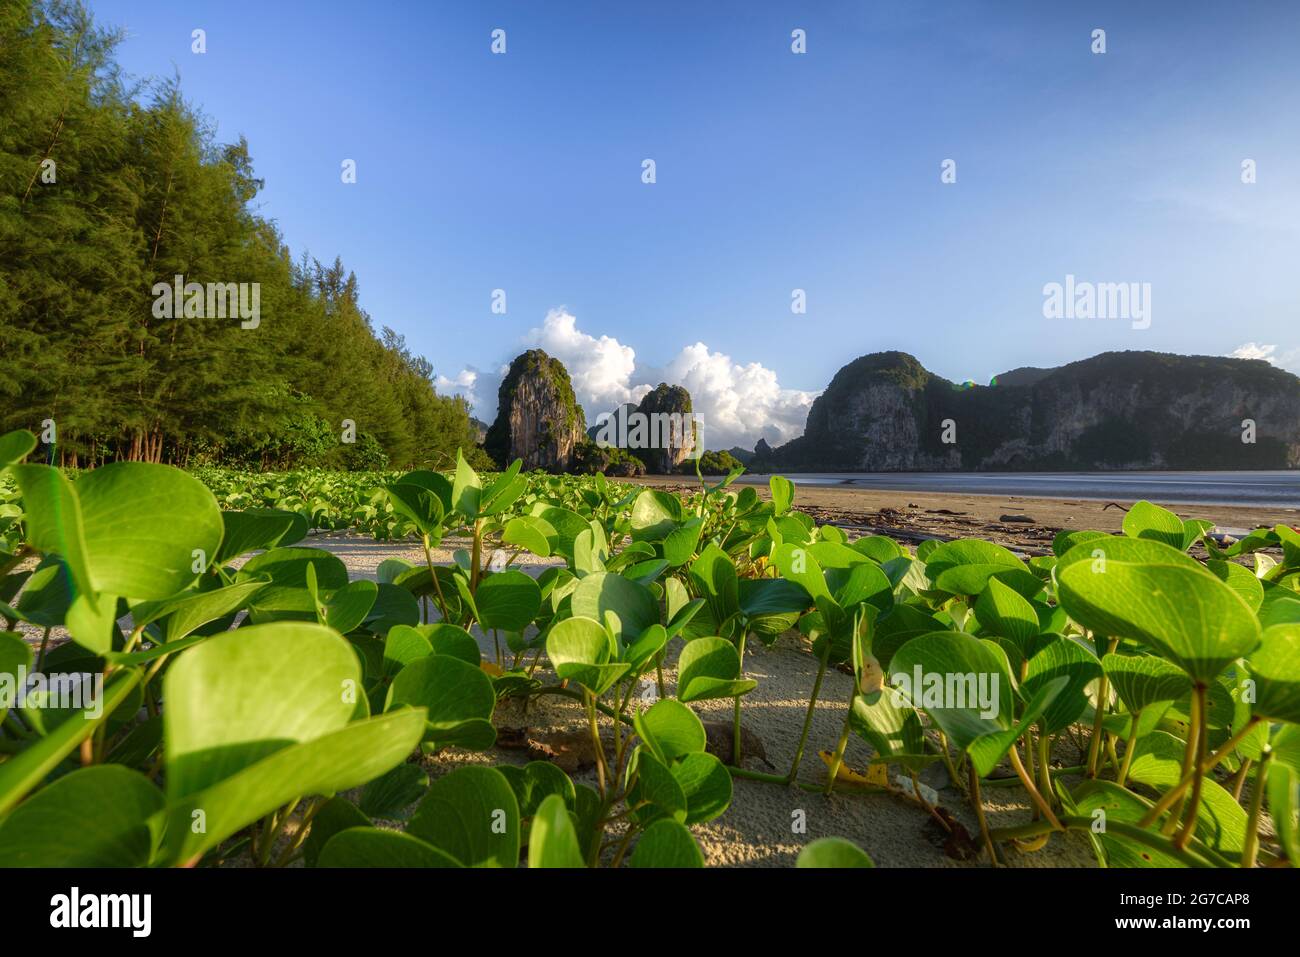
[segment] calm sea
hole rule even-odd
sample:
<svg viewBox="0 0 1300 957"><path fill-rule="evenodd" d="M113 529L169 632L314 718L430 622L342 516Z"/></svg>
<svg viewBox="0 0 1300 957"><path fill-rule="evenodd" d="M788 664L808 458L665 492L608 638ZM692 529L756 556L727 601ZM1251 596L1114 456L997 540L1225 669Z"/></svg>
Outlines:
<svg viewBox="0 0 1300 957"><path fill-rule="evenodd" d="M984 494L1067 499L1072 498L1111 500L1122 502L1144 499L1177 504L1209 504L1300 507L1300 471L1177 471L1014 473L983 472L901 473L787 473L796 483L808 485L838 485L884 490ZM769 476L745 474L740 483L766 484Z"/></svg>

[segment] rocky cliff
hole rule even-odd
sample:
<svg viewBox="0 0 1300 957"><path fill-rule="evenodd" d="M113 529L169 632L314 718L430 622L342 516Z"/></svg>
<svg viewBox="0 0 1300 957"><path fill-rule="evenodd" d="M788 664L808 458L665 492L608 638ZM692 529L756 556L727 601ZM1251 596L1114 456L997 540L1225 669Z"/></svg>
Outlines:
<svg viewBox="0 0 1300 957"><path fill-rule="evenodd" d="M484 450L503 467L516 458L522 459L524 470L539 469L556 472L567 470L571 465L576 447L585 430L584 412L576 401L569 374L562 363L541 350L528 350L513 361L499 389L497 417L485 436Z"/></svg>
<svg viewBox="0 0 1300 957"><path fill-rule="evenodd" d="M914 357L898 351L865 355L842 367L810 410L804 435L776 449L760 450L754 470L822 471L1184 469L1267 469L1300 467L1300 378L1261 361L1141 352L1108 353L1053 369L1019 369L998 377L989 386L957 385L930 373Z"/></svg>
<svg viewBox="0 0 1300 957"><path fill-rule="evenodd" d="M644 416L650 431L648 447L631 449L646 465L648 471L654 474L672 474L690 454L693 442L692 401L689 392L683 386L662 383L645 395L637 407L637 412Z"/></svg>

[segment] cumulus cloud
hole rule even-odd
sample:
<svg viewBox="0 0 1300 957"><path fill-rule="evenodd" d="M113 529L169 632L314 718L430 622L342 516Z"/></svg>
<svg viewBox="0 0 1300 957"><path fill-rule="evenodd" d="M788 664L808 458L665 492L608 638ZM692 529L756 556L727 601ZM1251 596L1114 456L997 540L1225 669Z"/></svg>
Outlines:
<svg viewBox="0 0 1300 957"><path fill-rule="evenodd" d="M818 393L782 388L774 371L756 362L740 364L727 355L710 349L704 342L697 342L681 350L662 371L663 381L684 386L691 394L694 408L703 418L707 447L723 449L738 446L751 449L760 437L774 445L784 443L802 434L810 406Z"/></svg>
<svg viewBox="0 0 1300 957"><path fill-rule="evenodd" d="M1300 348L1292 349L1279 355L1277 344L1264 344L1251 341L1239 346L1228 354L1229 357L1248 359L1261 359L1275 365L1300 374Z"/></svg>
<svg viewBox="0 0 1300 957"><path fill-rule="evenodd" d="M541 327L531 329L525 340L529 347L542 349L562 362L570 374L577 397L592 422L600 412L610 410L623 403L638 401L651 387L631 385L636 366L634 349L609 336L594 337L577 328L575 317L562 308L549 310Z"/></svg>
<svg viewBox="0 0 1300 957"><path fill-rule="evenodd" d="M701 417L708 449L752 448L761 437L776 446L802 434L809 408L818 393L782 388L775 371L757 362L740 363L698 341L685 347L662 368L637 365L635 349L608 335L594 336L580 328L575 317L563 308L549 310L541 325L530 330L521 344L524 348L540 348L563 362L570 374L578 401L583 405L589 425L595 424L599 415L628 402L637 402L660 381L683 386L691 393L694 411ZM497 389L508 366L493 374L468 367L453 377L439 376L435 382L440 392L464 395L471 402L476 416L489 422L495 417Z"/></svg>
<svg viewBox="0 0 1300 957"><path fill-rule="evenodd" d="M474 416L490 424L495 415L498 389L508 367L502 367L495 372L483 371L470 365L452 377L440 374L435 377L434 383L438 392L445 395L462 395L469 403Z"/></svg>

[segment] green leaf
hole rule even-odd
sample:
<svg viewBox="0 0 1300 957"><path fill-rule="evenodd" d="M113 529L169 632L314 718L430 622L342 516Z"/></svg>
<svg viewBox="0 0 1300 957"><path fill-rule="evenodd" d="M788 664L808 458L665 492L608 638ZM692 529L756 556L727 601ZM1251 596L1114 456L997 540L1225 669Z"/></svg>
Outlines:
<svg viewBox="0 0 1300 957"><path fill-rule="evenodd" d="M704 525L703 518L694 518L669 533L663 540L663 550L664 558L672 568L683 565L692 559L698 546Z"/></svg>
<svg viewBox="0 0 1300 957"><path fill-rule="evenodd" d="M305 796L332 794L362 785L402 762L418 744L425 723L422 709L407 709L393 713L356 722L311 740L287 746L200 791L174 798L169 786L166 832L167 863L186 863L276 809ZM193 829L201 814L207 831L200 832ZM217 642L206 642L186 654L196 654ZM175 698L169 698L169 707L175 707Z"/></svg>
<svg viewBox="0 0 1300 957"><path fill-rule="evenodd" d="M738 578L734 563L717 544L711 542L690 566L690 575L700 593L704 596L716 622L722 623L739 611Z"/></svg>
<svg viewBox="0 0 1300 957"><path fill-rule="evenodd" d="M687 812L684 823L690 825L707 822L721 816L730 805L733 794L733 783L731 774L723 763L714 755L704 751L694 751L678 758L670 766L670 770L686 799Z"/></svg>
<svg viewBox="0 0 1300 957"><path fill-rule="evenodd" d="M464 458L462 451L457 449L457 463L452 492L452 508L468 519L478 518L481 490L481 481L477 474Z"/></svg>
<svg viewBox="0 0 1300 957"><path fill-rule="evenodd" d="M1122 702L1130 712L1141 711L1158 702L1170 702L1179 700L1191 690L1187 675L1178 667L1162 658L1152 655L1138 655L1134 656L1107 654L1102 660L1103 667Z"/></svg>
<svg viewBox="0 0 1300 957"><path fill-rule="evenodd" d="M25 801L0 823L0 867L143 867L150 863L156 841L147 821L164 806L163 794L141 773L114 765L100 765L77 770L57 780Z"/></svg>
<svg viewBox="0 0 1300 957"><path fill-rule="evenodd" d="M357 827L370 827L371 820L353 804L345 798L336 796L324 802L313 817L308 834L303 846L303 859L306 867L314 869L325 846L333 836L347 829Z"/></svg>
<svg viewBox="0 0 1300 957"><path fill-rule="evenodd" d="M250 559L242 566L236 576L236 581L245 581L269 575L274 585L291 588L306 588L308 568L312 568L319 588L330 590L345 587L349 581L347 569L342 560L326 550L306 547L276 547Z"/></svg>
<svg viewBox="0 0 1300 957"><path fill-rule="evenodd" d="M511 765L498 765L496 769L506 777L517 799L521 818L530 818L536 813L542 802L547 796L558 795L567 807L573 809L576 804L576 787L566 773L552 763L538 760L530 762L522 767Z"/></svg>
<svg viewBox="0 0 1300 957"><path fill-rule="evenodd" d="M486 629L497 629L516 632L524 630L538 613L541 607L541 591L536 581L526 573L513 569L488 575L480 582L474 596L481 626Z"/></svg>
<svg viewBox="0 0 1300 957"><path fill-rule="evenodd" d="M385 640L383 652L383 664L384 674L390 677L394 676L410 663L433 653L432 645L418 627L398 625L391 628Z"/></svg>
<svg viewBox="0 0 1300 957"><path fill-rule="evenodd" d="M772 555L772 563L776 565L783 578L799 585L814 600L819 597L830 598L831 594L820 566L809 550L804 547L788 543L777 546Z"/></svg>
<svg viewBox="0 0 1300 957"><path fill-rule="evenodd" d="M678 666L678 699L684 702L733 697L745 694L757 687L757 681L741 678L741 662L735 646L727 640L717 637L703 637L687 642L680 655Z"/></svg>
<svg viewBox="0 0 1300 957"><path fill-rule="evenodd" d="M552 553L552 543L557 537L557 531L542 518L534 516L522 516L509 519L502 534L503 543L517 546L525 549L540 557L549 557Z"/></svg>
<svg viewBox="0 0 1300 957"><path fill-rule="evenodd" d="M562 796L553 793L547 796L540 804L532 818L528 843L528 867L533 868L581 868L586 867L570 813Z"/></svg>
<svg viewBox="0 0 1300 957"><path fill-rule="evenodd" d="M325 624L342 634L346 634L361 626L374 605L378 595L378 587L376 583L365 579L359 579L328 594L324 601L325 615Z"/></svg>
<svg viewBox="0 0 1300 957"><path fill-rule="evenodd" d="M20 488L25 509L27 544L47 556L56 555L64 560L70 570L76 593L93 597L96 588L90 575L80 502L71 484L60 470L44 465L15 465L11 470Z"/></svg>
<svg viewBox="0 0 1300 957"><path fill-rule="evenodd" d="M419 765L407 763L398 765L383 775L367 783L362 791L359 802L360 810L370 818L394 818L421 797L429 783L428 775Z"/></svg>
<svg viewBox="0 0 1300 957"><path fill-rule="evenodd" d="M643 868L702 868L704 864L703 856L695 840L685 825L671 819L663 818L650 824L639 839L628 863L628 867Z"/></svg>
<svg viewBox="0 0 1300 957"><path fill-rule="evenodd" d="M801 850L796 863L797 868L874 868L874 863L870 857L854 843L843 838L835 837L826 837L812 841Z"/></svg>
<svg viewBox="0 0 1300 957"><path fill-rule="evenodd" d="M1206 564L1207 569L1236 592L1252 610L1258 612L1264 600L1264 587L1258 578L1246 567L1227 561L1210 560Z"/></svg>
<svg viewBox="0 0 1300 957"><path fill-rule="evenodd" d="M0 764L0 818L8 813L76 748L113 714L114 710L130 697L141 677L142 670L124 669L116 672L106 680L100 701L95 702L96 707L86 709L81 716L64 720L45 736Z"/></svg>
<svg viewBox="0 0 1300 957"><path fill-rule="evenodd" d="M19 462L34 450L37 444L35 435L28 430L20 429L8 433L0 438L0 469L4 468Z"/></svg>
<svg viewBox="0 0 1300 957"><path fill-rule="evenodd" d="M671 493L653 489L645 489L639 493L632 506L630 520L633 541L655 542L664 540L682 521L682 507L680 499Z"/></svg>
<svg viewBox="0 0 1300 957"><path fill-rule="evenodd" d="M480 665L482 655L477 642L474 637L461 627L443 622L421 626L420 632L428 638L434 654L445 655L456 658L476 667Z"/></svg>
<svg viewBox="0 0 1300 957"><path fill-rule="evenodd" d="M643 743L665 764L693 752L705 751L706 734L702 723L690 708L676 700L664 698L651 707L634 715L634 726Z"/></svg>
<svg viewBox="0 0 1300 957"><path fill-rule="evenodd" d="M1056 694L1043 713L1041 723L1048 733L1056 733L1078 720L1088 707L1086 691L1089 684L1102 676L1103 669L1095 654L1077 642L1061 636L1040 650L1029 659L1026 676L1021 685L1021 691L1024 696L1031 697L1048 684L1058 678L1065 678L1066 682Z"/></svg>
<svg viewBox="0 0 1300 957"><path fill-rule="evenodd" d="M434 781L408 824L408 832L448 854L465 866L514 868L518 866L520 845L520 825L518 804L509 784L501 773L491 767L463 766Z"/></svg>
<svg viewBox="0 0 1300 957"><path fill-rule="evenodd" d="M1058 570L1058 600L1074 621L1103 635L1128 638L1148 643L1185 670L1193 678L1207 684L1236 659L1250 653L1260 642L1260 628L1254 613L1234 591L1204 569L1193 569L1173 561L1165 564L1135 563L1110 555L1102 566L1080 561ZM1167 553L1182 554L1160 545Z"/></svg>
<svg viewBox="0 0 1300 957"><path fill-rule="evenodd" d="M132 608L133 619L137 627L161 618L163 641L168 642L180 640L204 625L221 619L236 612L250 603L266 584L266 580L251 580L220 588L185 594L168 601L137 605Z"/></svg>
<svg viewBox="0 0 1300 957"><path fill-rule="evenodd" d="M1025 597L1030 597L1042 590L1042 584L1010 550L993 543L975 539L962 539L941 544L929 552L925 560L927 573L938 589L955 594L978 595L984 591L990 578L995 577Z"/></svg>
<svg viewBox="0 0 1300 957"><path fill-rule="evenodd" d="M250 552L275 547L301 522L305 529L306 522L299 516L291 512L269 509L264 510L222 511L223 535L221 545L214 559L216 564L223 565L232 559Z"/></svg>
<svg viewBox="0 0 1300 957"><path fill-rule="evenodd" d="M956 632L936 632L912 639L894 655L890 666L892 687L915 706L924 710L956 746L968 751L979 775L986 776L1028 725L1035 722L1067 682L1062 676L1045 683L1024 707L1018 722L1014 720L1011 691L1003 666L987 643Z"/></svg>
<svg viewBox="0 0 1300 957"><path fill-rule="evenodd" d="M868 742L876 752L877 759L898 764L912 771L918 771L938 759L938 755L927 753L922 725L915 709L902 701L889 688L881 691L868 694L859 694L854 698L850 723L851 728Z"/></svg>
<svg viewBox="0 0 1300 957"><path fill-rule="evenodd" d="M629 791L628 805L638 808L636 815L639 820L646 821L665 815L680 821L685 821L687 809L687 798L681 786L672 773L667 764L646 747L637 747L628 770L628 777L635 780Z"/></svg>
<svg viewBox="0 0 1300 957"><path fill-rule="evenodd" d="M163 599L177 593L196 579L195 561L205 567L215 559L224 531L220 510L211 492L200 481L177 469L149 463L119 462L84 473L74 486L80 505L89 574L95 590L137 599Z"/></svg>
<svg viewBox="0 0 1300 957"><path fill-rule="evenodd" d="M1147 539L1160 542L1180 550L1184 549L1184 525L1183 520L1170 511L1146 501L1137 501L1126 513L1122 523L1124 534L1132 538Z"/></svg>
<svg viewBox="0 0 1300 957"><path fill-rule="evenodd" d="M370 827L355 827L339 832L328 841L321 852L317 866L323 868L459 868L461 864L444 852L409 834Z"/></svg>
<svg viewBox="0 0 1300 957"><path fill-rule="evenodd" d="M1255 701L1252 709L1255 715L1300 725L1300 624L1283 624L1270 627L1264 631L1260 646L1249 658L1252 680L1256 683Z"/></svg>
<svg viewBox="0 0 1300 957"><path fill-rule="evenodd" d="M779 516L784 515L790 508L793 502L795 494L795 485L790 480L778 475L772 475L769 480L769 485L774 515Z"/></svg>
<svg viewBox="0 0 1300 957"><path fill-rule="evenodd" d="M167 783L169 800L193 794L244 769L290 743L310 740L342 728L351 718L361 686L360 666L350 644L328 628L312 623L284 622L243 628L217 636L182 653L165 674Z"/></svg>
<svg viewBox="0 0 1300 957"><path fill-rule="evenodd" d="M71 576L67 565L57 557L46 557L27 579L19 596L16 609L24 621L43 627L57 627L64 624L73 596Z"/></svg>
<svg viewBox="0 0 1300 957"><path fill-rule="evenodd" d="M992 633L1015 643L1024 654L1040 631L1039 619L1033 605L1016 591L995 578L990 578L987 586L974 605L974 611L981 624Z"/></svg>
<svg viewBox="0 0 1300 957"><path fill-rule="evenodd" d="M589 618L575 617L560 622L552 627L546 639L546 653L560 678L574 681L597 695L602 694L628 670L627 663L611 662L613 655L610 637L600 623Z"/></svg>
<svg viewBox="0 0 1300 957"><path fill-rule="evenodd" d="M485 750L495 743L495 730L489 721L495 706L495 694L489 677L478 667L445 655L433 654L412 661L397 674L389 688L384 708L386 712L408 705L423 708L427 713L424 740L434 749L455 745L470 750Z"/></svg>

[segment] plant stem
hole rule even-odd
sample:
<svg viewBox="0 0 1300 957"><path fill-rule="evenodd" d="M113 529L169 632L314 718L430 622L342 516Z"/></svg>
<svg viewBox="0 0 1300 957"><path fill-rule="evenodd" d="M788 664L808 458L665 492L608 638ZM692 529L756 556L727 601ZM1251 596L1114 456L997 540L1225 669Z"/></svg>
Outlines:
<svg viewBox="0 0 1300 957"><path fill-rule="evenodd" d="M36 670L38 673L43 671L44 662L51 629L48 625L44 631L37 658Z"/></svg>
<svg viewBox="0 0 1300 957"><path fill-rule="evenodd" d="M1232 793L1234 801L1240 802L1242 791L1250 769L1253 763L1250 758L1243 759L1243 761L1237 773L1234 777L1233 784Z"/></svg>
<svg viewBox="0 0 1300 957"><path fill-rule="evenodd" d="M852 708L857 695L856 680L850 696L848 709L844 721L842 731L837 743L829 770L828 780L824 792L827 796L831 794L840 768L842 764L849 737Z"/></svg>
<svg viewBox="0 0 1300 957"><path fill-rule="evenodd" d="M1007 753L1011 762L1025 789L1039 810L1053 827L1058 830L1064 829L1050 807L1040 793L1027 773L1023 764L1020 759L1014 743Z"/></svg>
<svg viewBox="0 0 1300 957"><path fill-rule="evenodd" d="M1188 774L1173 788L1163 796L1139 822L1139 827L1148 827L1156 821L1163 812L1169 809L1193 782L1194 774ZM1246 725L1223 744L1201 764L1202 773L1208 773L1233 751L1236 746L1252 730L1258 719L1252 718Z"/></svg>
<svg viewBox="0 0 1300 957"><path fill-rule="evenodd" d="M1176 848L1183 849L1195 830L1202 793L1204 777L1203 765L1207 749L1206 740L1208 736L1207 694L1205 686L1198 683L1193 690L1193 713L1197 726L1197 748L1195 758L1195 773L1190 804L1184 822L1183 829L1174 840Z"/></svg>
<svg viewBox="0 0 1300 957"><path fill-rule="evenodd" d="M1251 807L1248 819L1241 860L1241 868L1255 868L1259 845L1258 832L1269 767L1272 757L1272 751L1266 748L1257 767L1251 800Z"/></svg>
<svg viewBox="0 0 1300 957"><path fill-rule="evenodd" d="M477 585L480 577L480 568L482 540L482 519L475 519L471 559L471 582L470 586L471 594L476 594Z"/></svg>
<svg viewBox="0 0 1300 957"><path fill-rule="evenodd" d="M1104 672L1098 681L1098 685L1095 714L1089 748L1086 777L1095 777L1097 773L1097 765L1102 737L1102 724L1109 696L1108 676ZM1111 638L1108 647L1108 652L1113 654L1118 646L1119 638Z"/></svg>
<svg viewBox="0 0 1300 957"><path fill-rule="evenodd" d="M622 839L619 844L611 863L611 868L619 868L635 830L630 822Z"/></svg>
<svg viewBox="0 0 1300 957"><path fill-rule="evenodd" d="M1051 771L1049 762L1050 754L1050 736L1040 723L1037 741L1038 745L1038 764L1040 785L1043 795L1050 805L1058 804L1052 782Z"/></svg>
<svg viewBox="0 0 1300 957"><path fill-rule="evenodd" d="M789 784L795 780L802 758L810 730L811 723L821 687L827 667L831 644L827 640L822 654L818 657L819 665L808 706L806 711L799 741L790 770L785 781Z"/></svg>
<svg viewBox="0 0 1300 957"><path fill-rule="evenodd" d="M1139 722L1141 715L1140 709L1132 714L1132 727L1125 744L1125 751L1123 761L1117 776L1117 783L1123 788L1134 756L1134 751L1138 733Z"/></svg>
<svg viewBox="0 0 1300 957"><path fill-rule="evenodd" d="M737 695L734 699L733 726L733 763L737 766L743 766L742 753L741 726L741 696ZM739 678L743 681L744 675L744 658L747 630L742 630L738 643L738 649L740 665Z"/></svg>
<svg viewBox="0 0 1300 957"><path fill-rule="evenodd" d="M533 674L539 665L540 659L544 649L544 646L539 644L535 655L526 675L531 678Z"/></svg>
<svg viewBox="0 0 1300 957"><path fill-rule="evenodd" d="M594 745L599 789L602 799L606 798L608 791L606 779L605 757L601 741L596 717L595 698L594 694L585 688L584 693L589 725Z"/></svg>
<svg viewBox="0 0 1300 957"><path fill-rule="evenodd" d="M997 866L999 863L992 840L982 802L979 778L972 764L968 766L970 789L970 796L977 818L988 855L993 866Z"/></svg>
<svg viewBox="0 0 1300 957"><path fill-rule="evenodd" d="M440 586L432 556L429 536L425 534L422 538L427 566L430 572L432 582L438 598L439 607L444 621L449 620L446 602Z"/></svg>

